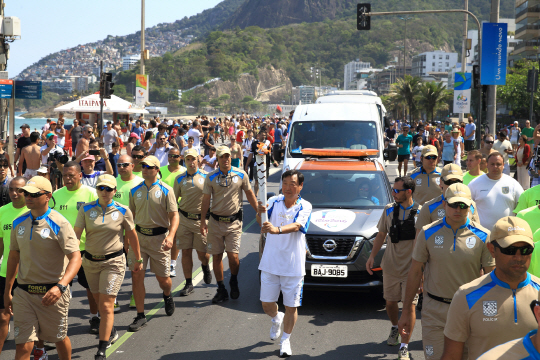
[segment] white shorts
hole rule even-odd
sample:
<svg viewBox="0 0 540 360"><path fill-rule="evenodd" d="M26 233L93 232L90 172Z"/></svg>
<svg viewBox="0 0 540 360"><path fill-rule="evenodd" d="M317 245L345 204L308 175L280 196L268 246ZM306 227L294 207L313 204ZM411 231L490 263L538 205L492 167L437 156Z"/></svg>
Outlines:
<svg viewBox="0 0 540 360"><path fill-rule="evenodd" d="M301 306L302 302L304 278L303 276L280 276L268 273L269 272L261 271L261 285L260 302L277 302L279 297L280 291L283 293L283 304L288 307L297 307Z"/></svg>

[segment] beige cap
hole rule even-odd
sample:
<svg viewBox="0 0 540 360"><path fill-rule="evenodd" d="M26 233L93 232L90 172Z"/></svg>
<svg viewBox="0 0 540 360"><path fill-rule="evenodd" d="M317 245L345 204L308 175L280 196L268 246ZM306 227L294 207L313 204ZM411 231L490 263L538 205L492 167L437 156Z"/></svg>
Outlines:
<svg viewBox="0 0 540 360"><path fill-rule="evenodd" d="M461 183L457 183L449 186L445 193L445 200L450 204L457 203L455 202L460 202L464 203L469 206L472 204L472 200L471 193L468 187Z"/></svg>
<svg viewBox="0 0 540 360"><path fill-rule="evenodd" d="M435 146L431 145L426 145L422 150L422 155L423 157L427 156L432 155L438 156L438 152Z"/></svg>
<svg viewBox="0 0 540 360"><path fill-rule="evenodd" d="M151 155L149 156L148 156L141 161L142 164L145 164L151 166L155 166L159 168L161 167L160 160L159 162L158 158L152 155Z"/></svg>
<svg viewBox="0 0 540 360"><path fill-rule="evenodd" d="M225 146L220 146L222 147L217 148L217 156L218 158L226 154L232 155L229 147Z"/></svg>
<svg viewBox="0 0 540 360"><path fill-rule="evenodd" d="M196 149L192 148L191 149L187 149L184 153L184 158L188 157L186 156L191 156L195 158L199 157L198 156L198 153Z"/></svg>
<svg viewBox="0 0 540 360"><path fill-rule="evenodd" d="M458 133L461 131L459 129L455 128L453 128L451 132L454 133Z"/></svg>
<svg viewBox="0 0 540 360"><path fill-rule="evenodd" d="M115 177L109 174L103 174L98 177L96 186L107 186L111 188L116 188L117 186L117 182Z"/></svg>
<svg viewBox="0 0 540 360"><path fill-rule="evenodd" d="M463 180L463 173L461 167L456 164L451 163L444 166L441 172L441 177L443 181L447 181L453 179Z"/></svg>
<svg viewBox="0 0 540 360"><path fill-rule="evenodd" d="M508 216L500 219L496 222L491 233L490 241L496 241L503 248L507 247L517 242L525 242L533 246L534 246L532 230L527 222L523 219L512 216Z"/></svg>
<svg viewBox="0 0 540 360"><path fill-rule="evenodd" d="M20 191L25 191L29 193L38 193L41 191L45 191L51 193L52 193L52 186L49 180L44 177L40 176L34 176L28 181L24 187L20 188Z"/></svg>

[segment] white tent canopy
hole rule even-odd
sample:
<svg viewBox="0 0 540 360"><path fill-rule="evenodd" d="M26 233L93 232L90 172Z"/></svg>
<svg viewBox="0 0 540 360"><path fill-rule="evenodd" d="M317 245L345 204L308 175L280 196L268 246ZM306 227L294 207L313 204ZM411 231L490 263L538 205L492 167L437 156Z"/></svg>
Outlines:
<svg viewBox="0 0 540 360"><path fill-rule="evenodd" d="M100 101L99 94L93 94L74 101L54 109L55 112L73 112L96 113L100 113ZM136 108L133 104L114 95L111 95L111 99L104 99L103 113L137 114L148 114L149 112L142 108Z"/></svg>

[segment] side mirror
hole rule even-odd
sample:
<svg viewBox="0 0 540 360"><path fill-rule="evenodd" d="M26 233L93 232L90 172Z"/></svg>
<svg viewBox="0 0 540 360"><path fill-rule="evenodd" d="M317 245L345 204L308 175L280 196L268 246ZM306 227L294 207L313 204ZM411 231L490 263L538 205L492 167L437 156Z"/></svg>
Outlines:
<svg viewBox="0 0 540 360"><path fill-rule="evenodd" d="M267 195L267 200L268 200L272 197L277 195L273 192L268 192Z"/></svg>

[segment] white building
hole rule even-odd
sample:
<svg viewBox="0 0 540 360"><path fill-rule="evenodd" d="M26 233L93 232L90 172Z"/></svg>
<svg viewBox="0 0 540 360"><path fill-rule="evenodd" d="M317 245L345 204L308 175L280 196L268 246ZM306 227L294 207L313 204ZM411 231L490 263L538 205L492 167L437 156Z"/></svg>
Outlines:
<svg viewBox="0 0 540 360"><path fill-rule="evenodd" d="M129 69L133 68L138 61L140 61L141 57L141 55L139 54L137 55L132 55L126 56L122 58L123 67L123 71L129 70Z"/></svg>
<svg viewBox="0 0 540 360"><path fill-rule="evenodd" d="M344 66L344 88L345 90L349 89L349 85L352 81L356 80L356 75L362 70L371 68L371 64L368 62L362 62L358 59L355 60L357 61L353 61L349 63Z"/></svg>
<svg viewBox="0 0 540 360"><path fill-rule="evenodd" d="M420 77L429 75L431 72L435 72L439 73L448 71L458 63L458 53L448 53L441 50L437 50L432 52L425 52L417 55L412 58L412 66L411 75Z"/></svg>

